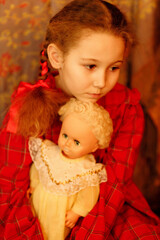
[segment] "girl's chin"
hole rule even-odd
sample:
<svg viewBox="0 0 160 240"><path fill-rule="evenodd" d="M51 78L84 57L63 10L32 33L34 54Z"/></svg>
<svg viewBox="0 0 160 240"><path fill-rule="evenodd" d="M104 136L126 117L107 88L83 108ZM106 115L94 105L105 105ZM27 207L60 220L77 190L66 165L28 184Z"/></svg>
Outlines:
<svg viewBox="0 0 160 240"><path fill-rule="evenodd" d="M84 97L77 97L78 100L85 102L90 102L95 103L100 99L98 98Z"/></svg>

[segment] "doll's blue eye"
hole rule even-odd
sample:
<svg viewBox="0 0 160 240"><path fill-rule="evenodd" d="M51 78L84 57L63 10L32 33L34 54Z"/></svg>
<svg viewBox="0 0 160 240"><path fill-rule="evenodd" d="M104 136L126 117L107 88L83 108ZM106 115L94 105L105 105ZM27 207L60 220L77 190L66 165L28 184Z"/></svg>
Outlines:
<svg viewBox="0 0 160 240"><path fill-rule="evenodd" d="M81 143L77 140L75 140L74 139L75 145L79 146L80 144Z"/></svg>
<svg viewBox="0 0 160 240"><path fill-rule="evenodd" d="M64 133L63 134L62 136L66 139L68 138L68 135Z"/></svg>

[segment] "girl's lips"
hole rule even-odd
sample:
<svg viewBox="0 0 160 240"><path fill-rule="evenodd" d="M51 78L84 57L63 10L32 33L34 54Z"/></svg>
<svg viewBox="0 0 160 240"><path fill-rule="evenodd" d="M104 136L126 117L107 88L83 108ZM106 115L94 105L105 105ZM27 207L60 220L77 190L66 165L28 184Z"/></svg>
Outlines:
<svg viewBox="0 0 160 240"><path fill-rule="evenodd" d="M100 94L92 93L88 93L88 97L89 96L92 98L98 98L102 95Z"/></svg>

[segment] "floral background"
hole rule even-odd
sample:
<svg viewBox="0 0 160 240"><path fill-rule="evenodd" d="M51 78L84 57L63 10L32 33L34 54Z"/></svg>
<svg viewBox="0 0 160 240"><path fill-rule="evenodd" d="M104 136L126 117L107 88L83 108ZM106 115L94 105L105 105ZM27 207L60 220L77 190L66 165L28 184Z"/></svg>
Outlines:
<svg viewBox="0 0 160 240"><path fill-rule="evenodd" d="M144 109L146 124L144 135L134 177L135 181L147 199L153 210L160 215L160 205L158 196L160 195L160 13L160 0L110 0L109 1L119 6L122 11L125 12L128 18L133 24L138 41L137 45L132 51L128 60L121 73L120 82L131 88L137 87L141 94L141 102ZM71 0L0 0L0 124L10 103L10 98L11 94L20 81L24 81L29 82L33 81L37 78L39 66L39 54L47 25L50 17Z"/></svg>

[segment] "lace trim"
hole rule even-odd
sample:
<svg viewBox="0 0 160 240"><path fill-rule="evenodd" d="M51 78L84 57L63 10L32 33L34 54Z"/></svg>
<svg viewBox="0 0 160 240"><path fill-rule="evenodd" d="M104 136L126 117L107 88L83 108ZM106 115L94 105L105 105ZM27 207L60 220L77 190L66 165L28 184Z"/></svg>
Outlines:
<svg viewBox="0 0 160 240"><path fill-rule="evenodd" d="M57 185L63 184L67 184L71 182L77 178L79 178L83 176L97 174L103 170L104 169L104 165L102 165L99 169L95 170L89 170L88 172L80 174L75 175L75 176L70 179L66 180L62 182L63 181L56 181L52 174L51 170L49 166L49 165L45 159L46 157L44 153L44 145L42 141L41 148L41 156L42 160L44 163L47 169L47 171L51 181Z"/></svg>
<svg viewBox="0 0 160 240"><path fill-rule="evenodd" d="M54 173L54 169L57 172L53 167L53 171L52 169L52 164L51 166L47 154L50 148L43 143L41 139L35 139L31 141L29 141L29 147L31 155L36 167L39 172L39 177L41 182L45 187L45 188L51 192L54 192L55 194L64 195L70 195L74 194L87 187L91 186L95 186L107 181L107 176L106 171L104 165L100 164L97 164L91 161L92 163L88 165L92 167L86 168L82 166L82 172L81 169L81 165L77 165L73 167L72 163L71 162L72 170L77 166L80 167L80 172L78 168L78 172L81 174L72 173L70 177L69 175L66 177L62 175L61 179L60 180L55 178ZM57 160L59 157L60 152L57 153L58 146L57 148L55 151L55 159ZM68 178L67 179L63 181L64 178ZM63 170L65 169L62 166ZM87 163L89 162L88 160Z"/></svg>

